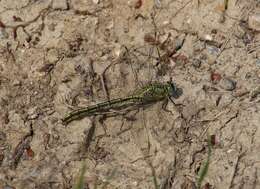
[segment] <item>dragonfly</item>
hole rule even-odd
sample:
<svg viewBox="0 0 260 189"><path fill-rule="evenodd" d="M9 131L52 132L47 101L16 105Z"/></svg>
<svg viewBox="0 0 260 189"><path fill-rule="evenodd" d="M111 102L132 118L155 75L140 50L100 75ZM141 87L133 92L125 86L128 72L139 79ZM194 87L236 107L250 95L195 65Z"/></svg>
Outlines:
<svg viewBox="0 0 260 189"><path fill-rule="evenodd" d="M148 84L138 89L131 95L127 96L123 98L119 98L113 99L82 108L70 112L62 118L62 122L66 125L75 120L78 120L83 118L89 116L100 114L104 112L107 112L112 109L120 109L133 106L147 105L150 104L169 99L175 104L172 98L176 99L180 97L181 96L183 92L181 88L177 87L178 86L171 80L167 82L156 82Z"/></svg>

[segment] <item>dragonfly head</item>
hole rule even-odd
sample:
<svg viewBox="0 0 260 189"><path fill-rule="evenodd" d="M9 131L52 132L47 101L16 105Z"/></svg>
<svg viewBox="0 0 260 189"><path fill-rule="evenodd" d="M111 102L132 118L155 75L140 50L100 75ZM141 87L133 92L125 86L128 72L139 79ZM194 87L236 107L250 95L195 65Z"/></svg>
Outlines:
<svg viewBox="0 0 260 189"><path fill-rule="evenodd" d="M168 90L169 96L174 98L176 99L180 97L183 93L183 91L180 87L179 89L174 82L173 83L171 79L170 81L166 82L168 83Z"/></svg>

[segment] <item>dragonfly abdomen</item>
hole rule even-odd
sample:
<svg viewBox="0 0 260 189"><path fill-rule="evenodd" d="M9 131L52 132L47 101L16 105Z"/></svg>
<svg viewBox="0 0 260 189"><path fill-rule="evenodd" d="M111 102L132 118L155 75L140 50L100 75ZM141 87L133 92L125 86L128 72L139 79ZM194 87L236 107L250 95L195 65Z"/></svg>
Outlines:
<svg viewBox="0 0 260 189"><path fill-rule="evenodd" d="M80 119L86 116L90 116L96 113L107 111L110 109L114 108L114 109L126 106L130 103L133 103L142 102L142 99L138 98L140 97L133 96L129 96L131 97L113 99L108 101L102 102L95 105L89 106L88 107L77 110L71 112L62 119L62 122L66 124L74 120L79 119Z"/></svg>

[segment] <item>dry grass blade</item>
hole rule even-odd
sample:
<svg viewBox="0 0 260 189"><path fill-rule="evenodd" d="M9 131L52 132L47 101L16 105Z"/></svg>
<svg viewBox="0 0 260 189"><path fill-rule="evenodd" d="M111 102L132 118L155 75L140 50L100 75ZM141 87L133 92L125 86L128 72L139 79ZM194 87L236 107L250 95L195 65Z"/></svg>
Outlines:
<svg viewBox="0 0 260 189"><path fill-rule="evenodd" d="M159 189L158 180L157 182L156 172L151 162L148 162L149 165L151 169L152 173L153 180L154 186L155 189Z"/></svg>
<svg viewBox="0 0 260 189"><path fill-rule="evenodd" d="M86 164L84 163L81 170L80 175L78 178L78 180L76 184L73 188L74 189L84 189L84 177L86 170Z"/></svg>
<svg viewBox="0 0 260 189"><path fill-rule="evenodd" d="M212 149L212 145L210 137L208 135L208 154L206 162L201 167L198 174L197 187L199 189L201 188L201 185L208 172L210 160Z"/></svg>

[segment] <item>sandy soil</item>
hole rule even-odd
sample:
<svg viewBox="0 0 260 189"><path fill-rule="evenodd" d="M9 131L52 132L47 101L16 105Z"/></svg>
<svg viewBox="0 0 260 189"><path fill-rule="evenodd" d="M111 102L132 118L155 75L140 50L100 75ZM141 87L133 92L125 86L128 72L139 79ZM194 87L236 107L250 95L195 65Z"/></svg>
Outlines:
<svg viewBox="0 0 260 189"><path fill-rule="evenodd" d="M86 166L84 180L85 188L130 188L155 188L155 178L159 188L195 188L199 170L207 158L208 150L207 139L209 135L213 142L208 173L202 183L203 188L214 188L218 189L239 188L253 189L260 188L260 94L260 52L259 48L260 34L248 27L248 17L260 11L259 0L230 0L226 10L221 0L102 0L0 0L0 180L0 189L59 188L72 188L75 184L84 162ZM125 96L146 83L157 81L166 82L171 78L183 91L183 95L175 101L179 106L168 103L167 108L171 112L163 111L161 102L124 115L87 117L64 126L60 119L71 110L101 102L106 100Z"/></svg>

